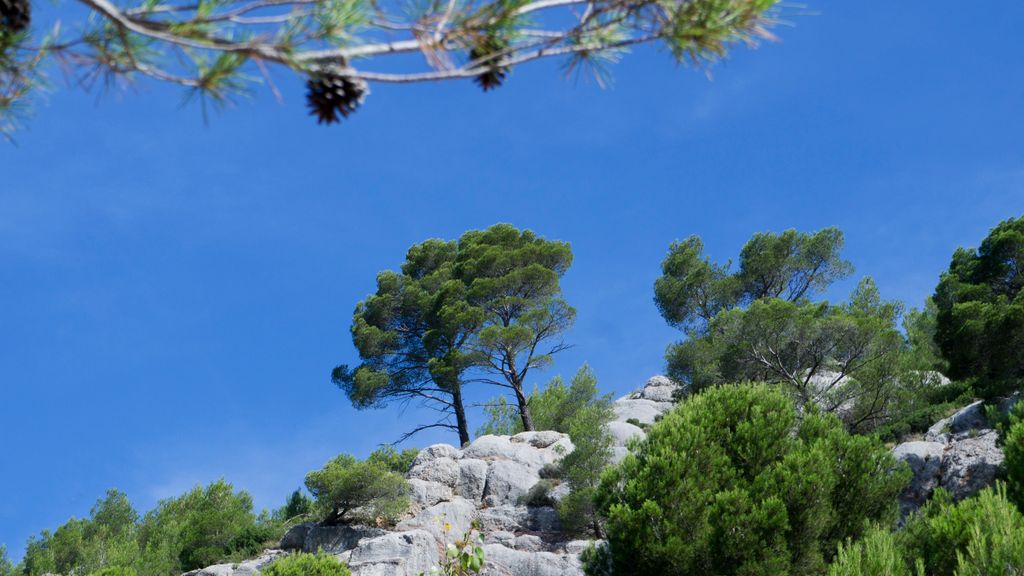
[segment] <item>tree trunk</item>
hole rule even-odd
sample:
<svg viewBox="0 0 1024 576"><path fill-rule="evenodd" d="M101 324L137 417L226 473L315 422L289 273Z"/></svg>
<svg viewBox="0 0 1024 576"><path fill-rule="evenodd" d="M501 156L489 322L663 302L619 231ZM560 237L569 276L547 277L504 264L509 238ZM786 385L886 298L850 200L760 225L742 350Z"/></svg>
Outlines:
<svg viewBox="0 0 1024 576"><path fill-rule="evenodd" d="M528 400L523 390L523 381L516 375L511 383L515 393L522 422L524 431L534 431L535 428L533 420L529 410Z"/></svg>
<svg viewBox="0 0 1024 576"><path fill-rule="evenodd" d="M466 416L461 393L461 383L456 382L452 387L452 402L456 417L460 444L461 447L465 447L470 441Z"/></svg>

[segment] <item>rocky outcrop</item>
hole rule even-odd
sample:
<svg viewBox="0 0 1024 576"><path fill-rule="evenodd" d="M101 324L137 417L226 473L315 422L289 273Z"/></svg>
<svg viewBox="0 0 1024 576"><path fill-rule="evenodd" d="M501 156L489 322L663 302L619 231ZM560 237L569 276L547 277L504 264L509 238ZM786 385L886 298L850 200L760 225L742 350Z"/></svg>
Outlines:
<svg viewBox="0 0 1024 576"><path fill-rule="evenodd" d="M652 424L675 406L674 400L681 386L661 375L650 378L642 388L615 401L613 405L616 418L608 427L614 441L613 448L613 462L618 463L628 452L629 442L636 438L643 438L646 434L643 426Z"/></svg>
<svg viewBox="0 0 1024 576"><path fill-rule="evenodd" d="M578 554L591 542L571 539L561 532L558 515L552 506L526 506L521 499L539 482L545 467L556 463L574 448L568 435L547 430L506 436L484 435L462 449L440 443L421 450L406 476L410 485L411 508L393 530L356 526L322 526L305 524L293 527L283 538L280 546L287 551L327 552L348 563L353 576L418 576L437 564L446 544L470 530L474 524L481 528L487 560L483 574L487 576L583 576ZM615 441L616 461L625 455L629 441L645 436L643 425L651 424L672 407L677 385L663 376L656 376L640 389L613 402L616 418L608 427ZM209 567L190 576L255 576L259 569L286 552L275 550L247 563ZM556 501L568 494L567 485L558 485L549 496Z"/></svg>
<svg viewBox="0 0 1024 576"><path fill-rule="evenodd" d="M279 558L287 554L284 550L267 550L257 558L234 564L226 564L216 565L186 573L184 576L255 576L259 574L261 569L268 565Z"/></svg>
<svg viewBox="0 0 1024 576"><path fill-rule="evenodd" d="M935 423L926 433L923 441L904 442L894 448L893 453L897 459L908 463L913 476L908 487L901 496L901 509L904 515L914 511L926 501L937 487L945 488L956 501L965 498L992 484L997 477L1003 462L1003 453L998 444L998 434L987 419L982 402L978 401ZM998 405L1007 412L1013 402L1008 398Z"/></svg>

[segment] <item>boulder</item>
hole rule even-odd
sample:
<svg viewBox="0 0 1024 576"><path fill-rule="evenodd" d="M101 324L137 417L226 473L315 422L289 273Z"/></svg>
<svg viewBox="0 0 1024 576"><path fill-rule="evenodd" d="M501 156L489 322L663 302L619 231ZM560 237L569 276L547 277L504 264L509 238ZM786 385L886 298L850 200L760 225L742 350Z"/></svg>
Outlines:
<svg viewBox="0 0 1024 576"><path fill-rule="evenodd" d="M520 497L524 496L540 479L539 474L539 469L513 460L498 460L489 463L489 467L483 497L483 501L486 506L492 507L507 504L518 504Z"/></svg>
<svg viewBox="0 0 1024 576"><path fill-rule="evenodd" d="M646 435L643 429L630 423L619 421L613 421L608 423L607 428L613 439L615 446L627 446L629 441L635 438L642 438Z"/></svg>
<svg viewBox="0 0 1024 576"><path fill-rule="evenodd" d="M522 432L509 438L510 443L525 444L541 449L549 448L566 438L565 434L555 431L532 431L528 432Z"/></svg>
<svg viewBox="0 0 1024 576"><path fill-rule="evenodd" d="M287 552L280 550L267 550L255 559L248 560L235 564L226 564L216 565L186 573L184 576L257 576L260 572L260 570L276 560L287 555Z"/></svg>
<svg viewBox="0 0 1024 576"><path fill-rule="evenodd" d="M628 397L618 399L613 403L613 407L617 420L621 422L626 422L630 420L635 420L644 424L651 424L666 411L665 403L644 399L632 399Z"/></svg>
<svg viewBox="0 0 1024 576"><path fill-rule="evenodd" d="M440 484L448 487L453 490L458 483L460 471L458 462L454 459L450 457L437 457L413 465L407 475L408 480L417 479Z"/></svg>
<svg viewBox="0 0 1024 576"><path fill-rule="evenodd" d="M487 561L481 575L488 576L583 576L582 567L576 554L557 554L549 552L538 552L518 550L514 550L498 544L489 544L484 546Z"/></svg>
<svg viewBox="0 0 1024 576"><path fill-rule="evenodd" d="M455 490L455 494L472 501L478 502L483 498L487 477L489 467L487 461L471 458L462 458L459 462L459 479Z"/></svg>
<svg viewBox="0 0 1024 576"><path fill-rule="evenodd" d="M457 459L460 457L458 449L453 446L446 444L434 444L423 449L419 452L413 462L413 466L427 462L439 458L446 458Z"/></svg>
<svg viewBox="0 0 1024 576"><path fill-rule="evenodd" d="M444 541L446 537L445 523L451 527L446 531L452 538L461 536L471 528L472 523L476 516L476 503L460 497L454 497L451 501L441 502L421 511L411 518L401 521L396 528L402 531L416 530L417 529L427 531L439 541Z"/></svg>
<svg viewBox="0 0 1024 576"><path fill-rule="evenodd" d="M389 533L364 541L348 555L347 560L353 576L417 576L422 572L427 572L438 563L439 555L438 543L429 532L422 530L412 530L403 532Z"/></svg>
<svg viewBox="0 0 1024 576"><path fill-rule="evenodd" d="M498 532L506 532L517 534L526 532L535 533L554 533L559 531L560 525L557 513L552 507L531 507L506 505L479 510L478 518L481 530L485 533Z"/></svg>
<svg viewBox="0 0 1024 576"><path fill-rule="evenodd" d="M322 550L331 554L337 554L354 548L361 539L384 535L386 531L376 527L343 525L335 526L322 526L311 524L300 524L288 530L281 541L280 547L285 550L312 553Z"/></svg>
<svg viewBox="0 0 1024 576"><path fill-rule="evenodd" d="M640 390L631 395L631 398L651 400L657 402L671 403L675 401L675 395L680 386L666 376L661 375L657 375L650 378Z"/></svg>
<svg viewBox="0 0 1024 576"><path fill-rule="evenodd" d="M986 429L990 427L982 402L977 401L959 410L954 414L935 423L925 434L925 439L931 441L946 442L953 438L959 437L973 430Z"/></svg>
<svg viewBox="0 0 1024 576"><path fill-rule="evenodd" d="M912 473L911 481L900 497L901 512L905 515L923 505L931 495L934 489L939 486L943 456L946 447L943 443L922 441L914 441L898 445L893 450L893 454L898 461L907 462Z"/></svg>
<svg viewBox="0 0 1024 576"><path fill-rule="evenodd" d="M434 482L423 480L417 478L413 478L408 480L411 491L410 497L413 503L421 507L428 507L443 501L451 500L453 496L453 490L451 486Z"/></svg>
<svg viewBox="0 0 1024 576"><path fill-rule="evenodd" d="M998 434L995 430L987 430L973 436L952 442L946 449L942 464L941 474L942 478L941 483L942 487L949 491L956 500L965 498L992 484L995 480L1004 459L1003 451L997 446Z"/></svg>

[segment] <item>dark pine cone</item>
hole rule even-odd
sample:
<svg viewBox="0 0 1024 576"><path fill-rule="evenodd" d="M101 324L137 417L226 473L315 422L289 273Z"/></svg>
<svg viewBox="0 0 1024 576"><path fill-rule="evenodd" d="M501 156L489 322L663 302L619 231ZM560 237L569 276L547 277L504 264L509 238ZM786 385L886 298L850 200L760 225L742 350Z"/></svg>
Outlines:
<svg viewBox="0 0 1024 576"><path fill-rule="evenodd" d="M486 70L474 78L474 82L480 86L485 92L503 85L510 69L506 66L497 65L498 57L488 61L485 65ZM469 51L470 62L504 51L508 45L495 37L486 37Z"/></svg>
<svg viewBox="0 0 1024 576"><path fill-rule="evenodd" d="M332 72L320 72L311 74L307 82L307 101L311 114L318 116L318 123L330 124L340 122L342 118L346 118L360 106L369 90L364 81Z"/></svg>
<svg viewBox="0 0 1024 576"><path fill-rule="evenodd" d="M13 32L17 33L26 30L29 26L31 18L31 6L28 0L0 0L0 30Z"/></svg>

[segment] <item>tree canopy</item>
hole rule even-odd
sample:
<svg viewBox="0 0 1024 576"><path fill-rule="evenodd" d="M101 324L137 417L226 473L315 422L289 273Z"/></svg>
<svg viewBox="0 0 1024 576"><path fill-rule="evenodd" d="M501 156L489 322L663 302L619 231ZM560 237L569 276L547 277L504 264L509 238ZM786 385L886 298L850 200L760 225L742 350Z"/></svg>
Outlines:
<svg viewBox="0 0 1024 576"><path fill-rule="evenodd" d="M209 0L183 4L144 0L122 3L105 0L78 0L87 9L86 17L59 25L53 22L33 24L30 0L1 0L0 5L0 131L13 130L33 91L43 84L51 62L58 63L77 77L76 86L129 83L142 78L182 86L191 94L220 105L230 103L263 81L277 94L269 75L272 68L289 70L306 82L309 111L325 123L337 122L356 111L370 92L369 84L473 79L485 92L504 84L513 68L538 59L561 58L569 76L586 69L603 82L610 66L635 44L660 43L680 62L704 66L724 57L733 45L774 38L768 30L776 23L775 0L457 0L408 3L359 0Z"/></svg>
<svg viewBox="0 0 1024 576"><path fill-rule="evenodd" d="M517 402L524 430L535 430L525 391L526 378L531 371L549 365L553 355L567 348L560 336L574 323L575 311L561 296L560 278L566 273L572 262L572 252L568 243L543 239L528 230L520 231L509 225L500 224L483 231L469 231L461 237L458 244L458 276L467 287L467 302L483 313L478 337L473 343L480 369L494 376L481 381L511 389Z"/></svg>
<svg viewBox="0 0 1024 576"><path fill-rule="evenodd" d="M810 297L823 290L831 283L852 273L852 265L839 256L844 242L842 232L836 228L826 228L813 233L803 233L792 229L779 233L757 233L741 249L738 271L731 271L731 261L724 264L714 264L705 254L702 240L697 235L672 244L662 264L662 275L655 282L655 302L668 324L686 331L703 332L709 322L721 311L764 298L778 298L791 302L797 302Z"/></svg>
<svg viewBox="0 0 1024 576"><path fill-rule="evenodd" d="M1024 253L1024 218L1011 218L993 228L977 250L961 248L954 253L948 271L943 274L934 296L937 313L935 337L943 356L948 361L949 377L956 379L972 379L977 393L990 398L1020 387L1024 380Z"/></svg>
<svg viewBox="0 0 1024 576"><path fill-rule="evenodd" d="M430 240L411 247L399 272L387 271L378 275L376 293L357 305L350 332L363 364L353 369L345 364L334 369L332 377L358 408L379 407L392 402L420 402L440 412L438 421L417 426L404 437L425 429L441 427L456 430L463 445L470 440L462 389L466 383L488 383L513 390L525 429L533 429L523 387L528 373L549 363L552 355L566 348L559 337L574 319L575 311L562 299L559 280L573 261L569 244L544 239L527 230L521 231L508 224L498 224L482 231L468 231L457 241Z"/></svg>

